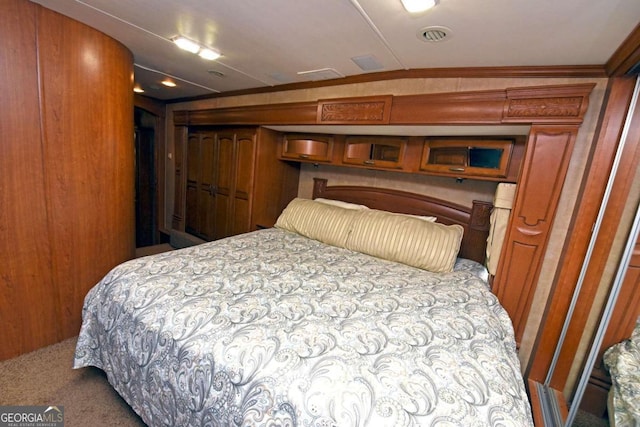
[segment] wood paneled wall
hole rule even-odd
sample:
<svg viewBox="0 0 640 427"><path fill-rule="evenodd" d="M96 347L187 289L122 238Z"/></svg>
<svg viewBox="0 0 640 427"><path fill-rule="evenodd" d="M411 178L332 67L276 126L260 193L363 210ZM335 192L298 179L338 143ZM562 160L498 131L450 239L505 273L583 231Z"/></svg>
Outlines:
<svg viewBox="0 0 640 427"><path fill-rule="evenodd" d="M0 37L4 46L0 51L0 92L2 96L0 107L0 231L0 253L3 259L0 278L0 361L27 352L77 334L80 326L82 303L88 290L115 265L133 257L135 249L134 233L133 56L124 46L94 29L25 0L0 0Z"/></svg>

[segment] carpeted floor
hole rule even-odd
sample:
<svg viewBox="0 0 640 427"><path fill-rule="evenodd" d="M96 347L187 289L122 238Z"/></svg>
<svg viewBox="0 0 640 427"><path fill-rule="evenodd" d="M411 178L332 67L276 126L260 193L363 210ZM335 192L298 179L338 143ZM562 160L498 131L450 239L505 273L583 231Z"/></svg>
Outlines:
<svg viewBox="0 0 640 427"><path fill-rule="evenodd" d="M94 368L72 369L76 337L5 362L0 362L0 405L5 406L39 405L64 406L65 427L112 426L144 426L143 422L112 388L101 370Z"/></svg>
<svg viewBox="0 0 640 427"><path fill-rule="evenodd" d="M101 370L94 368L72 369L76 338L72 338L65 341L7 361L0 362L0 406L17 405L47 405L64 407L65 427L144 426L143 422L112 388ZM572 427L601 427L608 426L608 422L581 412Z"/></svg>

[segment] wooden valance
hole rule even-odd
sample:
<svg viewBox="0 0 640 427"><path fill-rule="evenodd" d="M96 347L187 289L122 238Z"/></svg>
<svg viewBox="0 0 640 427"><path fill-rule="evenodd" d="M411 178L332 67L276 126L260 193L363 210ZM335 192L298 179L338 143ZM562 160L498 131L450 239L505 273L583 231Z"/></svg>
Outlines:
<svg viewBox="0 0 640 427"><path fill-rule="evenodd" d="M174 125L344 125L431 125L464 124L485 125L542 123L547 124L580 124L588 106L589 95L596 84L585 83L581 84L538 86L496 90L397 96L390 95L329 99L307 102L271 104L174 112Z"/></svg>

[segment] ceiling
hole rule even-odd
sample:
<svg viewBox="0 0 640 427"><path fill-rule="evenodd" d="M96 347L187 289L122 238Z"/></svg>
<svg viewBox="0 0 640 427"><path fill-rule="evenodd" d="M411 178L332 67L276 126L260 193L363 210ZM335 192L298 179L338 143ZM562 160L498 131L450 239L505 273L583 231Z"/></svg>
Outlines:
<svg viewBox="0 0 640 427"><path fill-rule="evenodd" d="M133 52L136 83L145 90L144 95L161 100L179 99L303 82L398 70L462 67L603 65L640 21L640 0L441 0L432 10L413 16L406 12L399 0L97 0L32 0L37 3L91 26L117 39ZM221 52L223 56L215 61L209 61L177 48L169 39L182 35ZM448 36L438 42L428 42L422 37L423 29L434 26L441 28ZM166 88L159 83L168 76L178 85L174 88Z"/></svg>

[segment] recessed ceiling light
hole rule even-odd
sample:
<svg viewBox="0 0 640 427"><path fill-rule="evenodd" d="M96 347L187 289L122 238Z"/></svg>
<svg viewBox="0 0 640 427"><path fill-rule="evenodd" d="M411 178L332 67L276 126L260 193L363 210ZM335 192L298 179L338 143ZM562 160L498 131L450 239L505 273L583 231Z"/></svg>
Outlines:
<svg viewBox="0 0 640 427"><path fill-rule="evenodd" d="M183 36L173 37L172 41L180 48L195 54L199 52L200 48L199 44Z"/></svg>
<svg viewBox="0 0 640 427"><path fill-rule="evenodd" d="M136 93L144 93L144 91L140 86L136 85L133 90Z"/></svg>
<svg viewBox="0 0 640 427"><path fill-rule="evenodd" d="M161 82L164 86L171 87L175 87L176 85L177 84L173 81L168 79L166 79Z"/></svg>
<svg viewBox="0 0 640 427"><path fill-rule="evenodd" d="M199 56L207 60L214 60L220 57L222 55L221 54L211 49L207 48L202 48L199 53Z"/></svg>
<svg viewBox="0 0 640 427"><path fill-rule="evenodd" d="M437 4L437 0L401 0L404 7L409 13L418 13L423 12L433 7Z"/></svg>

